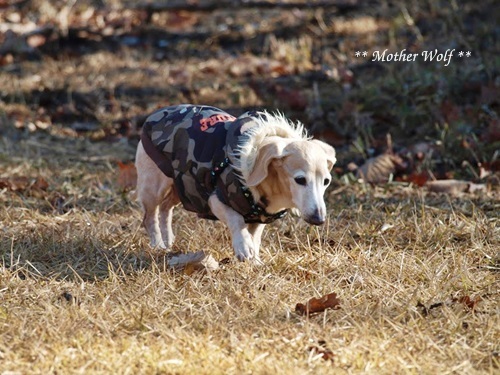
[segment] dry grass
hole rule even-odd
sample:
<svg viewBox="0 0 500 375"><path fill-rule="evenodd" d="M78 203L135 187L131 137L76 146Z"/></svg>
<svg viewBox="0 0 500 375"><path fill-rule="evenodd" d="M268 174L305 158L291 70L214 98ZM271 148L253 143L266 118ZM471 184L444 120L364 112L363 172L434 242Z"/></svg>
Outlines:
<svg viewBox="0 0 500 375"><path fill-rule="evenodd" d="M323 228L312 228L292 217L269 227L264 235L262 268L243 263L231 262L212 274L175 273L165 269L164 258L148 249L137 206L116 188L114 164L109 161L121 152L131 152L126 144L94 144L76 139L70 147L50 137L31 137L13 144L1 139L2 176L43 176L50 185L47 192L0 192L0 373L210 373L288 373L427 373L493 374L499 371L499 254L500 236L498 196L464 196L454 199L398 186L385 190L350 186L333 188L329 196L330 220ZM176 212L177 251L208 250L217 260L232 256L228 234L219 223L197 221L195 217L180 210ZM334 291L340 296L341 308L307 318L294 313L295 304ZM452 299L463 296L482 299L473 310ZM52 200L54 195L64 195L64 203L54 210ZM323 359L321 349L324 345L334 353L333 360Z"/></svg>
<svg viewBox="0 0 500 375"><path fill-rule="evenodd" d="M463 161L494 161L499 141L483 141L474 152L459 145L464 137L484 134L498 108L498 100L478 97L498 77L493 0L481 4L469 1L456 10L453 2L396 2L400 7L363 5L357 12L343 16L331 10L270 10L265 17L256 9L221 9L210 15L194 12L200 23L180 30L209 32L209 40L194 35L178 40L168 33L171 13L155 14L150 23L131 30L116 28L114 37L144 35L145 46L118 46L103 33L101 42L61 38L42 47L33 60L16 54L1 63L0 134L0 178L38 177L47 182L47 190L32 187L16 192L0 185L0 374L130 373L135 374L166 373L277 373L469 374L498 373L500 366L500 229L498 185L490 184L492 191L452 198L399 184L377 188L337 183L328 193L329 222L317 229L291 217L268 227L263 236L262 267L231 261L212 274L167 271L164 256L149 249L138 206L118 188L116 160L131 160L141 116L162 105L183 102L205 103L237 111L257 106L294 112L311 127L321 123L340 135L339 166L373 146L374 137L390 134L405 147L421 141L441 141L447 169L470 178L460 166ZM178 252L205 250L219 260L233 257L228 232L218 223L197 220L179 209L174 216ZM377 66L354 57L354 51L409 48L418 41L417 49L467 48L475 52L470 60L457 60L446 70L438 64L400 64ZM297 316L294 305L335 291L341 300L341 308L310 317ZM28 17L57 20L66 3L36 1L29 2L37 11ZM454 104L461 120L447 125L440 107L446 97ZM103 138L125 121L131 123L130 133L115 137L116 143L88 141ZM123 16L124 1L101 2L116 17ZM375 122L364 125L349 113L352 105L360 115L372 114ZM404 3L417 22L412 28L403 15ZM471 308L458 301L464 296L479 302ZM94 126L87 132L71 128L83 122ZM231 34L217 29L220 22L235 28ZM475 116L465 116L472 107Z"/></svg>

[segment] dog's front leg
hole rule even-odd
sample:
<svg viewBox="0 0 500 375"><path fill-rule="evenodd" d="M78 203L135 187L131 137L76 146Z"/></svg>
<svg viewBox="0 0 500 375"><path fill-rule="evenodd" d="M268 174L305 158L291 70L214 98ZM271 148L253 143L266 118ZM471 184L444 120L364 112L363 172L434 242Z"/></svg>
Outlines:
<svg viewBox="0 0 500 375"><path fill-rule="evenodd" d="M253 239L248 229L243 217L231 208L220 201L218 197L213 193L210 197L208 202L213 214L220 220L227 225L231 233L234 252L238 260L243 261L247 259L251 259L255 257L255 247Z"/></svg>
<svg viewBox="0 0 500 375"><path fill-rule="evenodd" d="M255 260L260 260L260 256L259 254L261 242L261 238L265 224L257 223L253 223L248 225L249 231L252 236L254 245L254 254Z"/></svg>

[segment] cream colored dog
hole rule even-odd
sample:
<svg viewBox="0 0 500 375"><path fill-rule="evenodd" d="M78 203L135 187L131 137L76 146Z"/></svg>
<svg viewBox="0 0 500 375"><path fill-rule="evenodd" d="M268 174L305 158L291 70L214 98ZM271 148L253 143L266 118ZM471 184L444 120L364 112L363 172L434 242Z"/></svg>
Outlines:
<svg viewBox="0 0 500 375"><path fill-rule="evenodd" d="M182 202L185 208L197 212L203 217L219 219L228 226L232 236L232 243L236 257L240 260L252 259L258 262L261 237L265 224L284 215L286 209L297 209L305 221L318 226L325 222L327 214L324 199L324 193L331 180L330 172L336 160L334 149L326 143L308 138L302 126L293 124L283 116L264 112L247 113L237 119L215 108L184 105L159 110L149 117L144 126L142 137L137 149L136 162L138 176L137 189L138 198L144 209L144 225L150 237L151 246L169 250L174 241L172 226L172 213L174 206ZM212 148L217 136L227 138L216 148L212 157L206 158L206 148ZM224 158L220 159L220 150L224 152ZM177 142L186 144L178 147ZM218 156L221 161L213 162Z"/></svg>

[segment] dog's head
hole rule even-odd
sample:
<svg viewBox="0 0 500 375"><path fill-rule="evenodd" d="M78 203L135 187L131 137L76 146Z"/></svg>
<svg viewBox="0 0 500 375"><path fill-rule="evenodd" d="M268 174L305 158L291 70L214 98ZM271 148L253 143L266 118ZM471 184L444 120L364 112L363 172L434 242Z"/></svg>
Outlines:
<svg viewBox="0 0 500 375"><path fill-rule="evenodd" d="M268 191L279 191L283 193L282 199L284 204L298 209L303 219L310 224L319 225L324 223L326 219L326 208L324 200L324 193L331 180L330 172L336 161L335 151L333 147L319 140L294 140L278 137L269 137L259 150L254 166L246 181L247 185L251 187L266 186Z"/></svg>

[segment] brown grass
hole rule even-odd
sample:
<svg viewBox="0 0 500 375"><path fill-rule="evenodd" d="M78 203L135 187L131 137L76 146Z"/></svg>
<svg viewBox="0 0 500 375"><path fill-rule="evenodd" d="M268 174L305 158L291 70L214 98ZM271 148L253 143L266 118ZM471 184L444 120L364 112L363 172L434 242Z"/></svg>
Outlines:
<svg viewBox="0 0 500 375"><path fill-rule="evenodd" d="M292 217L268 227L264 235L262 268L232 261L212 274L175 273L165 269L164 257L149 250L138 207L116 186L116 168L112 162L114 155L128 150L124 144L111 146L76 139L71 148L50 137L32 137L13 144L1 140L2 178L15 175L42 176L49 183L48 191L0 192L0 373L288 373L427 373L450 373L473 374L498 372L500 327L498 296L499 247L500 243L498 199L468 195L453 199L402 186L375 189L338 185L329 192L329 219L327 225L315 229ZM207 250L218 260L232 256L228 234L220 223L201 221L179 209L176 214L177 251ZM295 314L295 304L335 291L341 300L341 310L330 310L309 318ZM455 299L466 296L481 301L471 309ZM55 195L65 197L56 210L51 203ZM333 358L323 359L323 348L333 351Z"/></svg>
<svg viewBox="0 0 500 375"><path fill-rule="evenodd" d="M130 15L129 2L115 0L106 2L78 1L68 19L91 6L115 19L137 20L137 27L116 26L110 39L103 30L87 40L56 34L31 57L14 51L0 59L0 374L127 374L178 373L333 374L470 374L499 373L500 363L500 232L498 179L489 183L488 191L451 197L396 183L374 188L348 182L348 173L328 191L329 220L325 226L315 229L292 217L269 226L264 233L261 268L233 261L222 263L220 270L207 274L167 270L165 256L150 250L136 202L117 185L117 161L132 160L141 118L159 106L183 102L212 104L236 113L255 106L282 110L314 128L329 130L338 150L339 166L368 158L368 151L390 132L396 144L407 147L423 141L442 145L438 150L446 171L471 181L473 173L462 166L497 162L498 60L493 1L467 2L456 8L454 2L380 2L380 8L360 1L358 10L344 14L331 9L219 9L211 13L155 12L150 23L140 20L141 12ZM220 223L201 221L181 210L175 212L176 252L206 251L219 260L233 257L228 233ZM472 50L471 59L455 60L448 68L428 63L378 65L353 56L355 51L449 48ZM27 20L64 29L62 13L68 2L28 1L25 14L11 7L0 15L2 23L15 12ZM342 308L307 317L295 314L295 305L332 292L339 296ZM145 37L139 46L114 45L114 39L131 34ZM189 34L200 30L208 35L205 39ZM230 32L218 29L227 22ZM117 142L93 142L89 140L105 139ZM82 123L91 129L78 130Z"/></svg>

